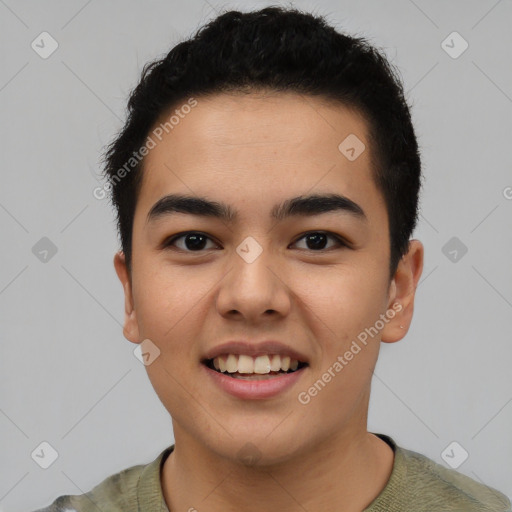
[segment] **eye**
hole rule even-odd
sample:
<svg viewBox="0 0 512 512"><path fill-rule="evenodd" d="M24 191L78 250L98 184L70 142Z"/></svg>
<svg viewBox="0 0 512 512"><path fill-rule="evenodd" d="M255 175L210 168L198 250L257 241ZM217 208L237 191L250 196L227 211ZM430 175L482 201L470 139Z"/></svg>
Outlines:
<svg viewBox="0 0 512 512"><path fill-rule="evenodd" d="M307 233L297 240L295 244L300 240L305 239L306 243L313 247L316 252L326 250L325 245L327 239L331 238L337 243L338 247L348 247L348 245L344 242L342 238L334 234L328 232L318 231Z"/></svg>
<svg viewBox="0 0 512 512"><path fill-rule="evenodd" d="M180 239L184 239L184 243L185 247L177 247L186 252L199 252L205 248L206 243L207 239L211 241L211 238L201 232L197 232L189 231L173 237L165 242L164 242L163 246L166 248L175 245L175 242Z"/></svg>
<svg viewBox="0 0 512 512"><path fill-rule="evenodd" d="M205 234L200 232L190 231L176 235L164 242L163 247L165 248L174 246L186 252L201 252L204 248L209 249L206 246L209 241L214 242L211 238ZM325 247L326 240L330 239L335 241L338 247L349 247L342 238L332 233L320 231L312 231L301 236L293 245L297 244L300 240L304 239L309 246L305 248L317 252L327 250ZM183 239L183 246L179 247L176 243L179 239Z"/></svg>

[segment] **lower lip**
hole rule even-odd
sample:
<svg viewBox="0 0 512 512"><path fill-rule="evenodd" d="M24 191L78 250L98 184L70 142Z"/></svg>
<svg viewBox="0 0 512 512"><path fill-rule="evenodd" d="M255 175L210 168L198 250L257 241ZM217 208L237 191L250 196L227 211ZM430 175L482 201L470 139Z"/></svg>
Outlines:
<svg viewBox="0 0 512 512"><path fill-rule="evenodd" d="M240 399L263 399L273 397L281 393L293 386L301 377L306 367L294 372L262 380L246 380L230 377L224 374L211 369L202 363L201 365L215 383L217 385L226 392Z"/></svg>

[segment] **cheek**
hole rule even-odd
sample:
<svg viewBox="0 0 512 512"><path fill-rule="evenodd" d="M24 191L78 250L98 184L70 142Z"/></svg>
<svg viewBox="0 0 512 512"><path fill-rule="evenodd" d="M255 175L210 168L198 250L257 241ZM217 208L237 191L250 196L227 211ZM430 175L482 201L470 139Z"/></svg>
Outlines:
<svg viewBox="0 0 512 512"><path fill-rule="evenodd" d="M205 294L204 284L196 283L196 279L182 276L179 270L167 271L161 268L157 271L146 272L139 280L138 292L137 316L141 338L151 340L161 352L153 363L145 367L154 390L168 411L174 415L177 411L188 410L187 415L199 414L191 405L192 397L201 396L201 389L196 388L196 383L190 377L200 363L195 354L194 340L199 338L199 329L202 323L196 318L202 305L201 299Z"/></svg>
<svg viewBox="0 0 512 512"><path fill-rule="evenodd" d="M303 288L303 296L308 298L311 306L321 319L325 319L328 327L332 326L340 336L352 334L354 329L364 328L369 321L373 323L375 318L380 314L385 295L385 287L381 276L369 265L334 267L330 269L320 269L316 275L313 271L309 272L308 280Z"/></svg>
<svg viewBox="0 0 512 512"><path fill-rule="evenodd" d="M178 269L169 269L161 268L157 271L152 271L140 273L138 283L134 286L134 290L139 328L141 335L151 339L158 344L167 345L171 339L180 338L180 333L192 328L196 324L191 321L195 309L200 303L206 292L205 283L201 283L194 279L193 273L189 272L185 275ZM155 265L147 265L150 268Z"/></svg>
<svg viewBox="0 0 512 512"><path fill-rule="evenodd" d="M313 334L321 347L322 353L319 364L314 366L312 378L316 382L326 371L325 379L329 381L329 390L324 397L327 401L331 399L336 400L337 393L349 390L357 396L367 386L376 363L380 346L380 334L373 327L383 311L382 307L385 296L385 288L382 278L372 271L371 267L366 265L364 269L348 268L331 269L328 279L324 279L316 289L311 288L309 309L313 311L306 321L314 325Z"/></svg>

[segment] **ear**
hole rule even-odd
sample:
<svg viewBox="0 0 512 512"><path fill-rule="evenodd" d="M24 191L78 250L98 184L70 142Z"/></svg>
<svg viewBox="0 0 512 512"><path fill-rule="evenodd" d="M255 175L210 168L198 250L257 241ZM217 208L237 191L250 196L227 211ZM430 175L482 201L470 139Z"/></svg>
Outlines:
<svg viewBox="0 0 512 512"><path fill-rule="evenodd" d="M124 290L125 300L125 318L123 330L123 333L126 339L134 343L140 343L139 330L138 323L133 298L130 273L127 267L124 253L121 250L114 255L114 266L119 279L120 280Z"/></svg>
<svg viewBox="0 0 512 512"><path fill-rule="evenodd" d="M388 309L395 312L393 319L388 312L388 318L392 318L385 325L381 332L381 341L388 343L399 341L404 337L408 330L412 320L413 315L415 294L418 282L423 270L424 252L423 244L418 240L410 240L408 252L402 258L399 263L395 274L389 288L389 294Z"/></svg>

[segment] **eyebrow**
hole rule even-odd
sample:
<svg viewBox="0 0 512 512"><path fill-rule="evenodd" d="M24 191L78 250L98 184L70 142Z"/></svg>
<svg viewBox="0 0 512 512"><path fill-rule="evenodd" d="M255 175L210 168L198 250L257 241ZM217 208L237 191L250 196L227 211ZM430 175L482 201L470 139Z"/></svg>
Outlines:
<svg viewBox="0 0 512 512"><path fill-rule="evenodd" d="M367 217L363 209L356 203L347 197L339 194L316 194L307 196L300 196L288 199L273 207L270 214L273 219L280 221L293 216L309 217L331 212L339 212L348 214L358 220L367 222ZM146 222L150 223L158 219L178 213L218 219L230 224L235 223L240 215L229 205L202 197L176 194L170 194L159 199L152 207L147 216Z"/></svg>

